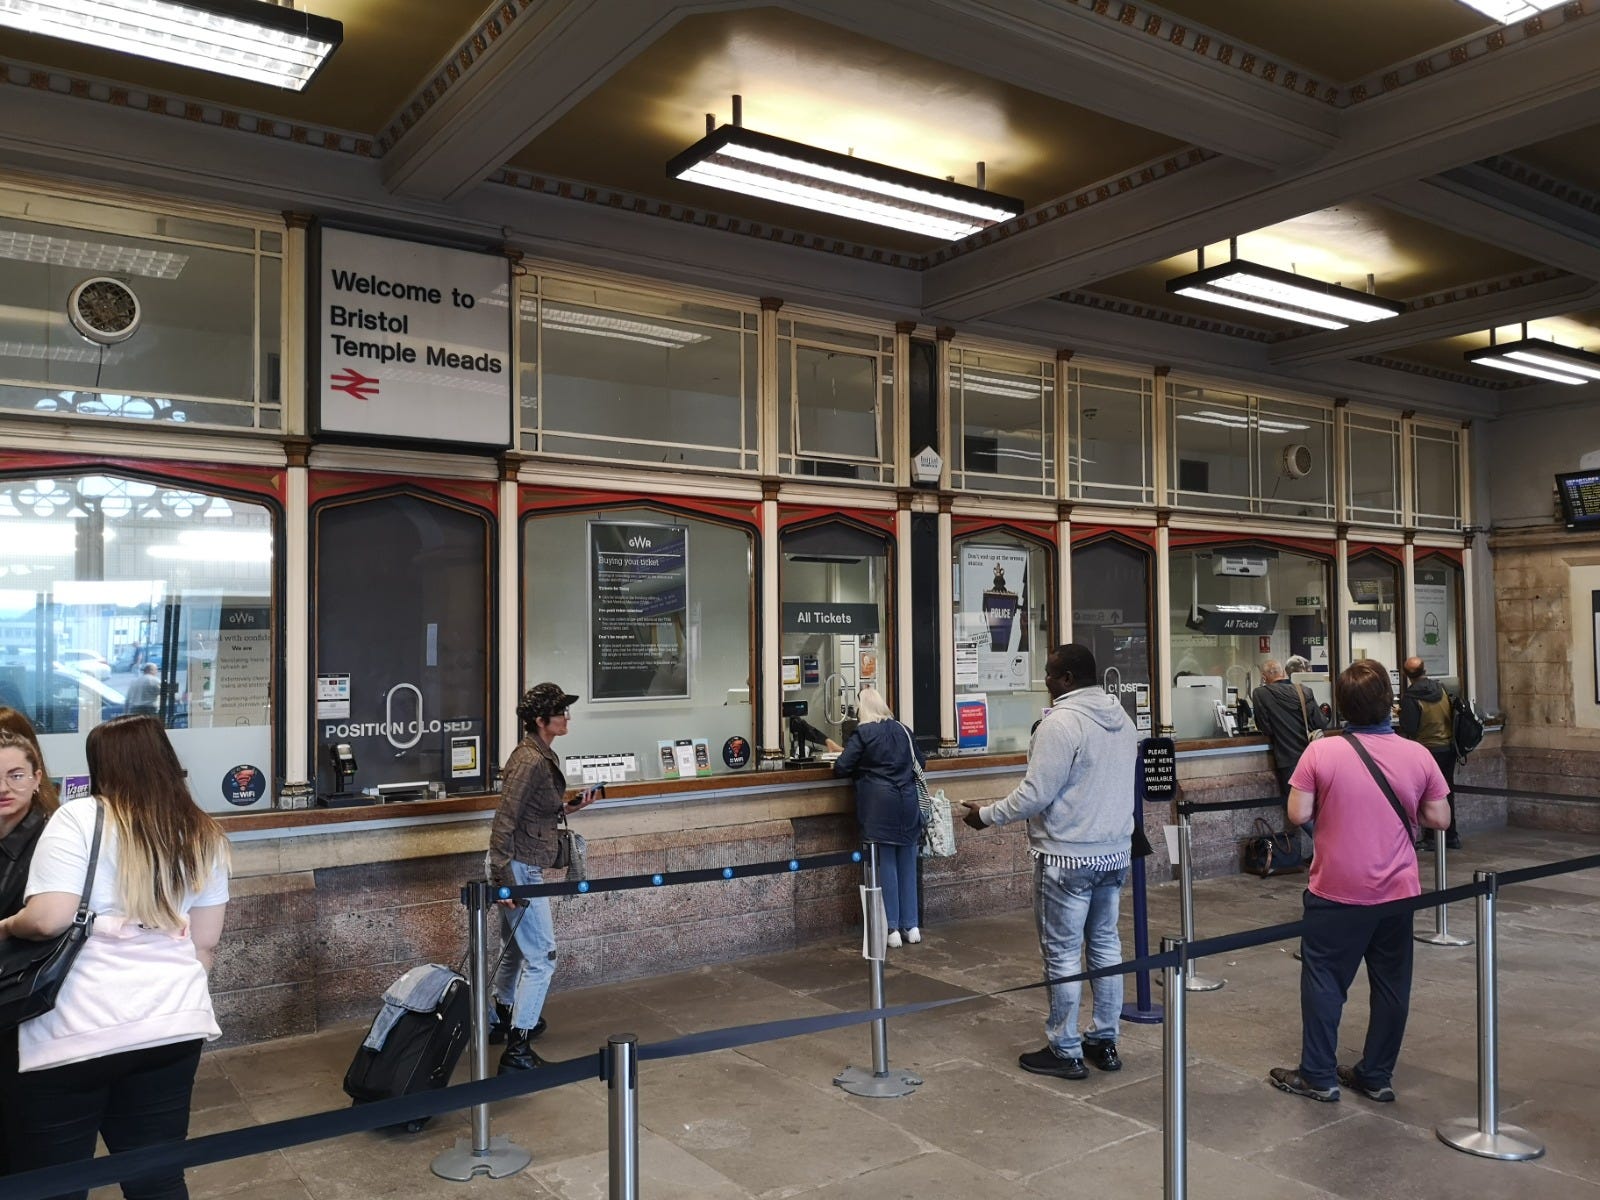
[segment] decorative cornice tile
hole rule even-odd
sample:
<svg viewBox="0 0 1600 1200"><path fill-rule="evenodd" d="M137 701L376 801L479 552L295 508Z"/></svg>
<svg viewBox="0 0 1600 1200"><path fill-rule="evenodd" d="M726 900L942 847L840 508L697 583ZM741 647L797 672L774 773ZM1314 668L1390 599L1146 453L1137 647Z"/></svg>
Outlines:
<svg viewBox="0 0 1600 1200"><path fill-rule="evenodd" d="M1600 212L1600 195L1581 186L1548 174L1541 169L1511 156L1499 155L1480 160L1479 165L1516 182L1537 190L1544 194L1590 213Z"/></svg>
<svg viewBox="0 0 1600 1200"><path fill-rule="evenodd" d="M1102 294L1080 291L1069 291L1056 295L1058 301L1104 312L1150 320L1209 333L1266 343L1280 340L1278 336L1266 330L1220 319L1200 316Z"/></svg>
<svg viewBox="0 0 1600 1200"><path fill-rule="evenodd" d="M1407 311L1421 311L1463 301L1506 292L1556 279L1571 277L1569 272L1553 268L1535 268L1498 277L1473 282L1411 298L1405 301Z"/></svg>
<svg viewBox="0 0 1600 1200"><path fill-rule="evenodd" d="M367 135L280 119L269 115L148 91L92 77L76 77L35 65L0 59L0 83L68 96L235 131L246 132L369 158L375 156L375 146Z"/></svg>
<svg viewBox="0 0 1600 1200"><path fill-rule="evenodd" d="M1429 378L1449 383L1477 387L1487 390L1500 391L1534 385L1534 381L1498 380L1445 369L1394 357L1378 355L1356 356L1352 361Z"/></svg>

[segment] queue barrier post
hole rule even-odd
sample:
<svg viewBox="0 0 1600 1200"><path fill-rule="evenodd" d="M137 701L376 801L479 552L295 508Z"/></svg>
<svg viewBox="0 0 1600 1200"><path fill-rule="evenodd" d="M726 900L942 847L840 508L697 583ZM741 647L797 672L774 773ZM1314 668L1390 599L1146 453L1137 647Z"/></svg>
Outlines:
<svg viewBox="0 0 1600 1200"><path fill-rule="evenodd" d="M1149 943L1148 932L1147 880L1144 856L1133 856L1130 867L1130 876L1132 896L1132 917L1135 957L1140 960L1147 956ZM1135 1001L1123 1005L1121 1019L1126 1022L1140 1024L1159 1024L1163 1019L1162 1007L1152 1001L1151 973L1146 969L1135 973ZM1134 818L1136 831L1143 831L1145 788L1144 756L1148 742L1142 742L1135 782Z"/></svg>
<svg viewBox="0 0 1600 1200"><path fill-rule="evenodd" d="M1189 816L1185 811L1179 815L1178 836L1182 938L1185 943L1195 941L1191 828ZM1198 974L1192 960L1187 960L1183 977L1184 989L1193 992L1207 992L1219 990L1225 986L1227 980L1209 978ZM1171 1003L1170 992L1167 1003Z"/></svg>
<svg viewBox="0 0 1600 1200"><path fill-rule="evenodd" d="M892 1071L889 1065L887 1038L887 1019L880 1017L870 1022L872 1063L871 1070L848 1065L833 1080L834 1084L852 1095L874 1098L898 1097L910 1094L924 1082L920 1077L905 1071ZM863 861L865 882L862 891L865 929L865 953L869 963L870 1008L878 1011L884 1007L884 963L887 947L887 929L878 870L878 845L868 842Z"/></svg>
<svg viewBox="0 0 1600 1200"><path fill-rule="evenodd" d="M608 1142L609 1200L638 1200L639 1194L638 1037L632 1033L610 1036L603 1052L609 1096L609 1137Z"/></svg>
<svg viewBox="0 0 1600 1200"><path fill-rule="evenodd" d="M1498 1033L1496 920L1497 878L1493 872L1477 871L1473 879L1486 888L1477 898L1477 951L1478 1089L1478 1109L1476 1118L1458 1118L1439 1125L1436 1131L1440 1140L1451 1147L1473 1155L1505 1161L1526 1161L1542 1156L1546 1148L1527 1131L1517 1126L1501 1124L1498 1118Z"/></svg>
<svg viewBox="0 0 1600 1200"><path fill-rule="evenodd" d="M1164 937L1161 944L1163 955L1180 950L1179 961L1163 968L1166 994L1166 1011L1163 1029L1163 1085L1164 1107L1163 1153L1163 1200L1187 1200L1186 1011L1186 989L1182 982L1188 970L1187 940Z"/></svg>
<svg viewBox="0 0 1600 1200"><path fill-rule="evenodd" d="M1447 905L1440 904L1435 907L1435 931L1430 934L1414 934L1415 940L1427 944L1449 947L1465 947L1473 944L1473 939L1450 933L1448 929ZM1436 831L1434 844L1435 856L1434 862L1435 890L1441 892L1447 890L1447 839L1442 831Z"/></svg>
<svg viewBox="0 0 1600 1200"><path fill-rule="evenodd" d="M497 1179L516 1174L529 1165L533 1154L505 1137L491 1137L489 1106L486 1102L471 1108L471 1139L457 1139L452 1149L439 1153L430 1165L435 1176L464 1183L481 1173ZM492 906L488 881L472 881L462 893L468 909L469 931L470 1042L472 1079L477 1080L488 1078L488 1012L491 1001L488 959L488 915Z"/></svg>

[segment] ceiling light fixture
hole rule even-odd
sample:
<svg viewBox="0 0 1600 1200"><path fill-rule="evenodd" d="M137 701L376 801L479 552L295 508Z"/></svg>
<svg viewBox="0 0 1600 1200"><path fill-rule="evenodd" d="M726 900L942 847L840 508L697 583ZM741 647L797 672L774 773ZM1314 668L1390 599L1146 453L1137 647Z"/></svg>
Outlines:
<svg viewBox="0 0 1600 1200"><path fill-rule="evenodd" d="M1363 323L1396 317L1404 311L1404 304L1236 258L1237 239L1230 239L1230 262L1206 269L1203 248L1198 251L1198 271L1167 281L1166 288L1170 293L1265 314L1325 329L1343 329L1351 323Z"/></svg>
<svg viewBox="0 0 1600 1200"><path fill-rule="evenodd" d="M1540 13L1560 6L1569 0L1460 0L1467 6L1497 22L1505 24L1535 16Z"/></svg>
<svg viewBox="0 0 1600 1200"><path fill-rule="evenodd" d="M298 11L288 5L252 0L0 0L0 26L231 76L294 91L302 90L343 40L342 22Z"/></svg>
<svg viewBox="0 0 1600 1200"><path fill-rule="evenodd" d="M1522 338L1514 342L1496 343L1494 330L1490 331L1490 346L1465 353L1466 361L1475 365L1492 367L1547 381L1579 386L1600 379L1600 356L1580 349L1564 347L1540 338L1529 338L1524 324Z"/></svg>
<svg viewBox="0 0 1600 1200"><path fill-rule="evenodd" d="M0 230L0 258L26 262L78 268L98 273L105 272L162 279L177 279L189 260L189 254L20 232L12 230Z"/></svg>
<svg viewBox="0 0 1600 1200"><path fill-rule="evenodd" d="M679 349L709 340L709 335L677 327L601 314L546 306L541 314L545 330L583 334L636 342L668 349Z"/></svg>
<svg viewBox="0 0 1600 1200"><path fill-rule="evenodd" d="M714 115L707 114L707 136L667 163L667 176L944 240L956 240L1021 214L1023 201L983 190L983 164L979 165L979 187L971 187L840 154L743 128L741 98L735 95L733 124L716 127Z"/></svg>

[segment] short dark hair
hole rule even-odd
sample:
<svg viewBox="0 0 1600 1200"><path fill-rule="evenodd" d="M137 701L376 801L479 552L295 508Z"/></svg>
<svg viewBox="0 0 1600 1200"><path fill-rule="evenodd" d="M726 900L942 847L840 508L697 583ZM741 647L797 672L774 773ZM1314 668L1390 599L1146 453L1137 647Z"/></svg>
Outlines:
<svg viewBox="0 0 1600 1200"><path fill-rule="evenodd" d="M1336 699L1346 722L1359 725L1374 725L1383 721L1391 712L1394 696L1392 683L1388 669L1374 659L1362 659L1353 663L1339 675L1336 686Z"/></svg>
<svg viewBox="0 0 1600 1200"><path fill-rule="evenodd" d="M1052 652L1047 667L1058 677L1069 674L1076 683L1092 682L1097 676L1097 668L1093 653L1088 647L1078 643L1059 644Z"/></svg>

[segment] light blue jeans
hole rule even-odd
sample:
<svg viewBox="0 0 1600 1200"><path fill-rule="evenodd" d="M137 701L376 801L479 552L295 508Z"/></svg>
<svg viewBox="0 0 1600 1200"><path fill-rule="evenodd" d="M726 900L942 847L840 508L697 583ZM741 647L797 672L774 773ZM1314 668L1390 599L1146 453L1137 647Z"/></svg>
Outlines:
<svg viewBox="0 0 1600 1200"><path fill-rule="evenodd" d="M530 1031L538 1022L556 968L556 947L553 924L548 897L539 896L525 900L526 907L501 908L503 957L495 976L492 991L495 1001L511 1004L514 1028ZM517 886L543 883L541 868L513 860L510 864L512 882Z"/></svg>
<svg viewBox="0 0 1600 1200"><path fill-rule="evenodd" d="M1085 943L1089 970L1112 966L1123 959L1117 924L1120 894L1128 875L1128 867L1106 870L1052 866L1041 859L1035 861L1035 913L1040 944L1047 980L1078 973ZM1082 1039L1078 1027L1082 982L1050 985L1046 1034L1050 1045L1061 1057L1082 1058ZM1091 981L1093 1004L1091 1040L1115 1043L1123 1001L1123 978L1116 975Z"/></svg>
<svg viewBox="0 0 1600 1200"><path fill-rule="evenodd" d="M917 885L917 844L900 845L877 843L878 880L882 893L888 930L909 930L920 925Z"/></svg>

